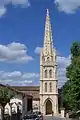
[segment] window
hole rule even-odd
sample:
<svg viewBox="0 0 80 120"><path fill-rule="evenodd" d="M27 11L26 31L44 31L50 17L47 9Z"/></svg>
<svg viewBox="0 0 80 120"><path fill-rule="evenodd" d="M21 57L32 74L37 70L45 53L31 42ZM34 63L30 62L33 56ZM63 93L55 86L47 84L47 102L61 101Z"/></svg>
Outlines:
<svg viewBox="0 0 80 120"><path fill-rule="evenodd" d="M49 57L47 57L47 61L49 61Z"/></svg>
<svg viewBox="0 0 80 120"><path fill-rule="evenodd" d="M55 61L56 59L56 54L55 56Z"/></svg>
<svg viewBox="0 0 80 120"><path fill-rule="evenodd" d="M45 92L47 92L47 83L45 83Z"/></svg>
<svg viewBox="0 0 80 120"><path fill-rule="evenodd" d="M52 62L53 61L53 57L51 57Z"/></svg>
<svg viewBox="0 0 80 120"><path fill-rule="evenodd" d="M42 55L42 60L45 61L44 55L43 57Z"/></svg>
<svg viewBox="0 0 80 120"><path fill-rule="evenodd" d="M52 92L52 84L51 81L49 87L50 85L50 92Z"/></svg>
<svg viewBox="0 0 80 120"><path fill-rule="evenodd" d="M45 70L45 78L47 78L47 70Z"/></svg>
<svg viewBox="0 0 80 120"><path fill-rule="evenodd" d="M49 73L49 78L52 78L52 70L50 70Z"/></svg>

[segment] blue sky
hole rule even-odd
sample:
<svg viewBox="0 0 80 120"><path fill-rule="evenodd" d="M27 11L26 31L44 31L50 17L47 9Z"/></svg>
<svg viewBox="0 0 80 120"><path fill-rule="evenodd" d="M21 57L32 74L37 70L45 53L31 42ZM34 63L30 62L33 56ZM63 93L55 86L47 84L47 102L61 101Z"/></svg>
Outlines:
<svg viewBox="0 0 80 120"><path fill-rule="evenodd" d="M63 85L66 80L65 73L65 69L68 64L69 66L70 60L70 48L73 42L76 41L80 41L80 8L79 10L80 4L80 0L67 0L69 1L63 0L14 0L0 0L0 82L4 84L15 85L39 85L39 68L40 70L39 61L39 56L40 49L43 45L44 37L44 29L46 12L47 7L49 9L52 27L53 37L53 42L55 46L58 53L57 59L58 67L57 73L57 77L59 81L59 87Z"/></svg>

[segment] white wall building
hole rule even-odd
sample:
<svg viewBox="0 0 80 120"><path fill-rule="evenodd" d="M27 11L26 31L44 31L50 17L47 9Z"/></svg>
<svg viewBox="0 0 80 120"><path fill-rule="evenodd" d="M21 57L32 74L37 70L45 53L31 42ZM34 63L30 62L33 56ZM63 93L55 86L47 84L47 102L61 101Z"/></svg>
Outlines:
<svg viewBox="0 0 80 120"><path fill-rule="evenodd" d="M22 114L22 104L23 104L21 99L17 98L14 98L10 100L11 107L10 109L10 106L8 102L7 105L5 107L5 114L9 114L10 116L11 112L11 110L12 108L12 114L13 112L17 113L17 106L19 106L19 108L21 111Z"/></svg>

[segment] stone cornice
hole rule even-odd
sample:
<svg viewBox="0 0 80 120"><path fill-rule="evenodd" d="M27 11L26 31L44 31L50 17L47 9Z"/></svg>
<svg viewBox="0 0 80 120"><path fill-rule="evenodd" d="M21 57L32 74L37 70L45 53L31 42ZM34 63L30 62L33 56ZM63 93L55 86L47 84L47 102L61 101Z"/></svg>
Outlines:
<svg viewBox="0 0 80 120"><path fill-rule="evenodd" d="M58 93L40 93L40 95L48 95L46 96L51 95L58 95Z"/></svg>

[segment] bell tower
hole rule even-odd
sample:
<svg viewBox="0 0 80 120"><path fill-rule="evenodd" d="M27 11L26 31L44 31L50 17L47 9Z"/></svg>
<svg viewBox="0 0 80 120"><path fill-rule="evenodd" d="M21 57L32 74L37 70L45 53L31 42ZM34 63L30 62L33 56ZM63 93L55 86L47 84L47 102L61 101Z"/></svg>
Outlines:
<svg viewBox="0 0 80 120"><path fill-rule="evenodd" d="M45 114L51 114L53 110L55 116L58 115L58 88L57 86L58 82L56 78L56 51L54 47L53 46L52 32L51 27L49 14L49 10L47 9L46 19L45 26L44 40L44 44L42 50L41 48L40 59L40 111Z"/></svg>

